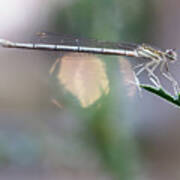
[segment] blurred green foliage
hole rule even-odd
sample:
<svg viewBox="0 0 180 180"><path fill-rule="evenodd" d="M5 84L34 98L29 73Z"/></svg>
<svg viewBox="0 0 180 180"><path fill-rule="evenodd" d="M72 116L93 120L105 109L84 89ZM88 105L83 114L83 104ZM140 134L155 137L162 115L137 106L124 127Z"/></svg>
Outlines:
<svg viewBox="0 0 180 180"><path fill-rule="evenodd" d="M139 157L136 142L133 136L133 131L129 123L131 116L131 108L128 102L129 101L124 88L121 84L121 75L119 71L119 64L116 57L109 57L101 58L106 65L106 71L109 79L110 93L101 97L100 99L89 107L85 109L81 107L77 97L74 96L63 88L54 76L50 79L53 86L53 91L56 99L58 99L69 111L73 113L73 118L80 122L83 128L79 127L78 135L79 141L83 141L85 145L90 149L96 151L100 158L103 166L110 174L117 179L130 180L135 178L136 171L139 169ZM51 18L49 25L53 31L68 34L74 34L85 37L114 41L123 41L140 42L150 39L148 32L152 24L153 14L153 7L150 0L136 0L132 1L128 0L101 0L97 1L87 0L78 0L64 7L58 6L54 7L54 13ZM49 129L47 128L42 139L38 138L34 141L34 136L25 136L24 133L11 139L1 136L6 141L0 142L0 162L12 162L19 166L23 166L35 163L43 157L41 156L48 156L45 151L44 145L41 141L49 138L51 143L47 145L54 147L58 146L57 154L60 156L60 151L62 148L58 140L54 140L59 136L55 135L51 137L46 135ZM66 133L72 138L74 143L78 139L71 134ZM63 110L59 110L61 115ZM70 151L63 150L67 153ZM71 150L70 146L67 147ZM58 159L56 156L54 159Z"/></svg>
<svg viewBox="0 0 180 180"><path fill-rule="evenodd" d="M93 1L89 0L79 0L64 8L57 7L53 18L52 25L55 31L61 32L67 34L73 34L80 35L86 37L91 37L104 40L119 41L141 42L150 39L149 34L149 30L152 24L153 17L154 15L153 11L154 11L151 1L136 0L132 1L118 0L114 0L110 1L106 0Z"/></svg>
<svg viewBox="0 0 180 180"><path fill-rule="evenodd" d="M84 125L86 130L82 136L91 144L91 148L95 148L99 154L104 165L115 178L124 180L135 179L135 172L139 167L139 163L136 143L133 137L133 132L131 128L128 124L129 115L127 115L128 102L128 98L126 96L122 86L117 85L116 81L118 62L115 58L106 57L102 59L106 64L106 69L110 83L110 92L108 96L104 96L97 102L90 107L86 109L81 108L78 104L72 106L72 102L70 96L68 94L68 102L76 115L77 119L81 119ZM105 40L118 41L122 41L141 42L150 39L149 33L149 29L152 24L153 14L153 8L151 1L137 0L132 1L118 0L101 0L97 1L87 0L79 0L64 8L56 7L56 10L53 16L53 21L50 23L54 30L67 34L74 34L85 37L94 38Z"/></svg>

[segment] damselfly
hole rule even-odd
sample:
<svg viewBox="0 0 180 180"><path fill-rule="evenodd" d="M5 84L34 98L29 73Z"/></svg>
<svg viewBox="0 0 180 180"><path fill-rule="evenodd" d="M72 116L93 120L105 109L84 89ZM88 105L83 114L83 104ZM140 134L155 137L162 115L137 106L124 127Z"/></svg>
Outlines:
<svg viewBox="0 0 180 180"><path fill-rule="evenodd" d="M45 43L26 43L14 42L4 39L0 39L0 45L4 47L11 48L29 49L38 50L58 51L67 52L92 53L93 54L114 55L119 56L134 57L139 59L144 58L150 60L140 64L134 67L134 70L139 69L135 74L138 77L143 71L147 71L149 79L154 85L160 87L161 85L160 81L158 77L154 72L160 65L160 71L162 75L172 83L174 91L176 95L179 91L179 87L177 82L169 71L168 66L168 62L175 62L177 59L177 55L174 49L160 50L149 45L143 44L119 43L114 43L92 40L88 40L84 41L75 37L73 40L61 39L60 44L51 42ZM46 33L40 33L40 36L46 36Z"/></svg>

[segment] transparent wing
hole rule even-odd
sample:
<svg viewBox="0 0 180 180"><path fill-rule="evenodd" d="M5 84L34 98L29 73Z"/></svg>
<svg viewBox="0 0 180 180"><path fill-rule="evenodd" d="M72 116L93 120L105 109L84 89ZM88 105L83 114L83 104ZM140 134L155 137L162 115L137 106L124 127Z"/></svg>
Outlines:
<svg viewBox="0 0 180 180"><path fill-rule="evenodd" d="M37 36L38 42L50 44L58 44L71 45L80 46L97 47L104 48L121 49L119 48L123 49L132 50L136 49L138 45L137 44L129 43L116 43L112 42L100 41L95 39L91 39L81 38L76 36L68 35L69 36L62 34L55 33L43 32L39 32L41 33L37 33Z"/></svg>

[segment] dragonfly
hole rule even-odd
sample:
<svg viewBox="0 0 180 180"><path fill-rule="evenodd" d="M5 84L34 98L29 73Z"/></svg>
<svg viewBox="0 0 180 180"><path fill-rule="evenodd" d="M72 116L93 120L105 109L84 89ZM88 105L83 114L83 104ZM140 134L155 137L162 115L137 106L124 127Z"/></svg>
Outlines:
<svg viewBox="0 0 180 180"><path fill-rule="evenodd" d="M149 59L145 63L141 63L132 68L135 72L136 77L139 77L142 72L147 71L149 80L157 87L161 87L161 83L158 76L155 74L155 70L159 67L161 73L167 80L171 82L174 90L174 94L178 94L179 90L179 86L177 82L173 76L170 72L168 66L169 63L174 63L177 59L177 52L173 49L160 50L160 49L154 47L144 43L140 44L128 43L119 43L100 41L92 39L86 39L86 40L78 38L61 38L60 43L54 42L48 42L28 43L16 42L10 41L6 39L0 39L0 46L7 48L18 48L23 49L42 50L50 51L69 52L88 53L95 54L110 55L130 57L134 57L140 59ZM42 32L37 34L42 39L47 37L50 35ZM56 39L56 34L53 38Z"/></svg>

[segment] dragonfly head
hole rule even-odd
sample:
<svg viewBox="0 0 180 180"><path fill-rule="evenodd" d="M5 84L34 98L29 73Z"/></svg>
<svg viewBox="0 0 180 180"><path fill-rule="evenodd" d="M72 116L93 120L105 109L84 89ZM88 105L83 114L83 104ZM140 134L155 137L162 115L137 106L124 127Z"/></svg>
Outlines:
<svg viewBox="0 0 180 180"><path fill-rule="evenodd" d="M175 50L176 49L167 49L165 53L166 58L170 61L173 62L177 60L177 54Z"/></svg>

